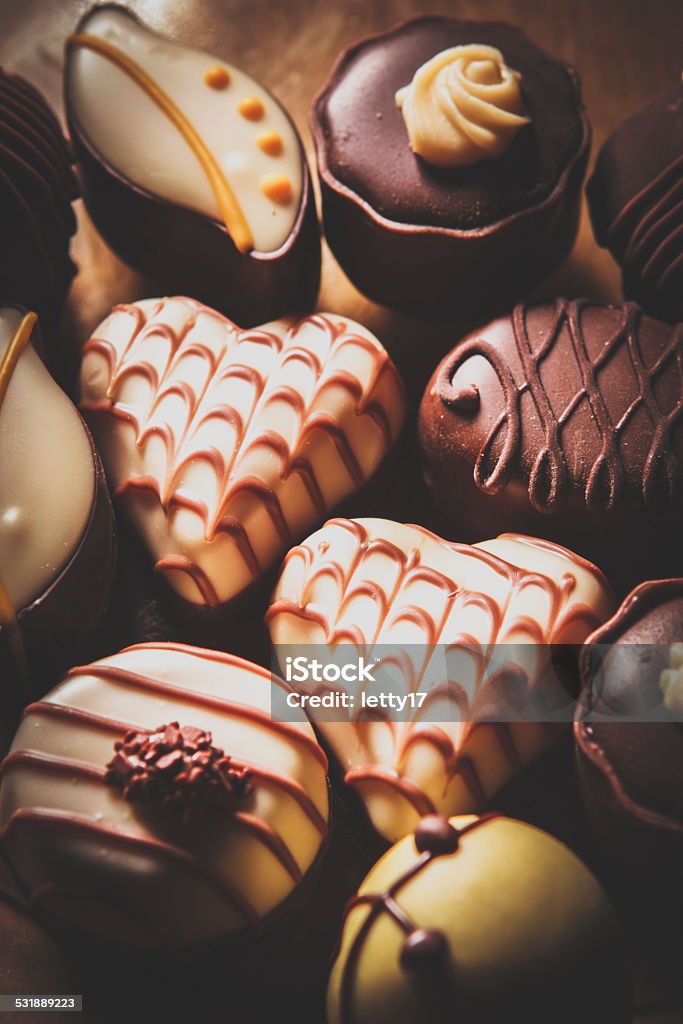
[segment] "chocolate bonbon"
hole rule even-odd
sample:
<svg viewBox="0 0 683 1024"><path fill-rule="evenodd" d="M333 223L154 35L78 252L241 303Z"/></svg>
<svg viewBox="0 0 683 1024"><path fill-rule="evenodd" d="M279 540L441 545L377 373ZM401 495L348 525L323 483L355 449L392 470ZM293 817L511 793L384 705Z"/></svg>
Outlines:
<svg viewBox="0 0 683 1024"><path fill-rule="evenodd" d="M23 78L0 70L0 215L3 233L3 245L0 254L0 301L20 303L38 312L44 322L53 327L76 269L69 255L70 240L77 227L71 204L78 194L68 146L54 112L36 89Z"/></svg>
<svg viewBox="0 0 683 1024"><path fill-rule="evenodd" d="M683 567L679 523L683 507L683 330L647 317L635 305L602 305L586 301L557 299L553 304L516 307L511 315L492 322L461 340L435 371L422 399L419 424L426 480L443 515L467 539L478 539L504 529L526 532L563 543L596 562L618 588Z"/></svg>
<svg viewBox="0 0 683 1024"><path fill-rule="evenodd" d="M641 304L651 314L674 323L683 319L683 85L679 82L645 102L614 129L600 149L587 189L591 217L597 242L610 251L621 268L625 296Z"/></svg>
<svg viewBox="0 0 683 1024"><path fill-rule="evenodd" d="M683 637L683 579L667 579L642 583L627 597L613 617L589 638L581 664L584 691L576 713L575 734L578 767L584 801L594 829L611 859L610 877L618 881L628 894L627 908L652 916L676 916L680 928L683 888L680 883L680 862L683 851L683 794L681 790L683 759L680 647ZM654 871L643 870L647 864L657 865Z"/></svg>
<svg viewBox="0 0 683 1024"><path fill-rule="evenodd" d="M88 432L77 411L50 376L32 345L37 337L37 317L16 307L0 307L0 675L2 679L2 700L27 699L43 685L46 676L55 677L88 638L109 603L114 558L114 530L111 506L102 468Z"/></svg>
<svg viewBox="0 0 683 1024"><path fill-rule="evenodd" d="M521 30L506 24L424 16L356 43L341 56L313 105L311 119L320 176L325 234L333 252L355 285L371 299L404 311L432 317L482 315L522 297L567 256L576 235L580 200L591 135L581 102L575 70L538 49Z"/></svg>
<svg viewBox="0 0 683 1024"><path fill-rule="evenodd" d="M509 534L475 546L450 543L421 528L377 519L332 520L288 554L267 615L272 642L289 656L310 656L348 645L350 659L361 653L370 665L375 655L399 657L404 666L406 692L426 692L429 704L417 702L406 711L369 720L358 705L329 722L312 710L321 733L340 763L346 782L360 794L373 825L390 842L410 831L419 817L433 812L458 813L481 808L502 785L557 738L557 731L540 720L490 722L483 711L496 696L489 686L488 666L496 646L520 645L529 661L519 661L526 692L544 687L550 646L579 643L612 612L611 590L601 573L589 563L554 544ZM455 677L448 676L448 685L427 689L431 653L446 648L464 653Z"/></svg>
<svg viewBox="0 0 683 1024"><path fill-rule="evenodd" d="M229 655L175 644L142 644L95 663L75 669L42 701L28 707L0 775L0 848L33 908L74 926L129 945L183 947L223 937L258 924L294 893L319 855L328 831L327 761L304 715L287 725L273 722L270 715L271 687L285 684L257 666Z"/></svg>
<svg viewBox="0 0 683 1024"><path fill-rule="evenodd" d="M85 345L81 381L81 407L92 428L114 491L150 550L157 569L184 600L198 606L221 606L241 596L294 540L323 519L329 510L370 478L398 436L404 417L403 388L395 367L378 341L361 326L331 313L278 321L253 330L242 330L213 311L187 298L148 300L116 308Z"/></svg>
<svg viewBox="0 0 683 1024"><path fill-rule="evenodd" d="M495 815L479 817L426 817L375 865L348 906L340 946L328 989L328 1024L442 1022L457 1020L465 1024L488 1024L508 1020L575 1022L580 1019L598 1024L631 1020L623 946L616 917L599 884L582 862L558 840L530 825Z"/></svg>
<svg viewBox="0 0 683 1024"><path fill-rule="evenodd" d="M247 326L296 310L311 308L317 293L320 270L320 242L312 188L301 141L287 113L261 85L234 66L150 31L126 8L107 3L88 12L67 41L65 92L67 114L76 155L81 169L86 205L103 237L124 260L163 284L166 289L194 296L216 306Z"/></svg>

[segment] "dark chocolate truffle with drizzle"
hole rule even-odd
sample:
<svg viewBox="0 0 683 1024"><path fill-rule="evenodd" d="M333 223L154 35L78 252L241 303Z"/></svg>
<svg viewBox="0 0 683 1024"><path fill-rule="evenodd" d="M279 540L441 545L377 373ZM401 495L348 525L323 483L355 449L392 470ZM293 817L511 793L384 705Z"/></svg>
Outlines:
<svg viewBox="0 0 683 1024"><path fill-rule="evenodd" d="M340 946L328 989L328 1021L332 1024L412 1024L457 1022L461 1024L488 1024L521 1020L538 1024L551 1019L562 1024L625 1024L630 1018L630 998L619 930L613 911L595 878L577 857L554 838L528 824L495 816L426 819L389 851L370 872L347 909Z"/></svg>
<svg viewBox="0 0 683 1024"><path fill-rule="evenodd" d="M674 323L683 320L683 83L679 82L648 100L618 125L600 149L594 171L587 185L587 193L593 226L598 243L610 251L621 268L625 296L641 304L650 314Z"/></svg>
<svg viewBox="0 0 683 1024"><path fill-rule="evenodd" d="M683 330L650 318L632 304L608 306L584 301L557 300L553 305L518 306L511 315L494 321L463 339L439 365L427 387L421 406L419 428L426 480L443 515L462 538L478 538L505 529L529 533L559 542L596 562L620 590L647 577L683 567L680 522L683 506Z"/></svg>
<svg viewBox="0 0 683 1024"><path fill-rule="evenodd" d="M77 227L71 204L78 192L68 145L54 113L40 93L24 79L0 69L0 221L2 225L2 246L0 250L0 301L18 302L36 311L46 325L53 326L59 312L76 269L69 256L70 239Z"/></svg>

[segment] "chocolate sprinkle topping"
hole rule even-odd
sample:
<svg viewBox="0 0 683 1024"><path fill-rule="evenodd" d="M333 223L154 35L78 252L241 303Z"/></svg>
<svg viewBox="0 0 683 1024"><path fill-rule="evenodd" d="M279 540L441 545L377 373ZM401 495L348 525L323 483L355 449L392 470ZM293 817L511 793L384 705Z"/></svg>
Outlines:
<svg viewBox="0 0 683 1024"><path fill-rule="evenodd" d="M244 766L236 763L220 749L212 746L212 733L190 726L180 727L177 721L153 730L131 730L114 747L116 753L106 767L105 783L120 790L126 800L151 803L172 804L188 812L192 806L234 807L236 803L247 799L253 788L252 773Z"/></svg>

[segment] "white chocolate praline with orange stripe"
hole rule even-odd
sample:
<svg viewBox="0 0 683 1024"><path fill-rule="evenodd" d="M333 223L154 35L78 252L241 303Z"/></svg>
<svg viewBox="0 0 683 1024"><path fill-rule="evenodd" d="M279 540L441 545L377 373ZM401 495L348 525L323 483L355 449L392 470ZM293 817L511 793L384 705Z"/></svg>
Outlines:
<svg viewBox="0 0 683 1024"><path fill-rule="evenodd" d="M17 613L45 592L73 556L88 525L95 496L95 466L91 444L79 413L52 378L29 340L15 364L0 406L0 584ZM5 358L12 341L21 327L25 313L14 307L0 308L0 365Z"/></svg>
<svg viewBox="0 0 683 1024"><path fill-rule="evenodd" d="M504 1024L519 1021L600 1024L627 1024L632 1007L618 919L596 879L574 853L554 837L526 823L495 815L481 817L425 818L415 830L390 849L371 870L348 907L339 948L328 987L327 1024L447 1024Z"/></svg>
<svg viewBox="0 0 683 1024"><path fill-rule="evenodd" d="M123 7L96 7L79 26L77 38L94 35L127 56L151 78L187 119L207 147L232 190L244 216L256 251L272 254L289 238L298 215L304 180L303 151L294 126L281 106L260 84L238 68L208 54L161 37L144 26ZM136 186L169 201L221 220L221 212L208 178L191 146L147 92L120 65L79 43L72 46L67 66L67 93L71 107L70 114L103 160ZM261 189L261 179L274 171L286 176L291 186L291 199L286 204L269 198ZM265 130L278 133L282 140L282 150L273 156L256 142ZM240 108L252 110L256 101L264 113L255 121L240 113Z"/></svg>
<svg viewBox="0 0 683 1024"><path fill-rule="evenodd" d="M110 482L128 516L153 555L157 567L182 598L197 605L221 605L239 596L300 537L325 518L333 507L369 480L400 434L405 414L404 390L396 369L380 342L362 326L332 313L285 319L244 331L217 313L187 298L146 300L115 308L86 344L81 375L81 407L92 428Z"/></svg>
<svg viewBox="0 0 683 1024"><path fill-rule="evenodd" d="M446 541L420 527L378 519L332 520L287 554L267 615L272 644L283 645L287 655L329 660L331 650L344 643L368 662L401 651L402 692L427 693L423 706L368 722L357 705L343 720L318 722L320 731L342 767L347 782L357 790L376 829L391 842L409 832L421 815L464 813L481 808L499 788L558 737L558 729L541 720L490 722L476 721L476 712L495 700L489 668L495 645L504 645L507 658L513 657L517 678L523 678L526 693L553 692L556 682L549 655L552 644L578 644L611 614L614 599L607 581L596 567L563 548L541 540L509 534L471 546ZM448 686L444 688L445 644L449 647Z"/></svg>
<svg viewBox="0 0 683 1024"><path fill-rule="evenodd" d="M305 716L281 726L270 717L271 687L284 684L256 665L222 653L160 642L140 645L76 670L41 702L28 706L0 775L0 847L32 905L70 924L127 944L180 947L219 938L258 923L294 892L320 853L327 834L329 812L325 757ZM105 768L114 754L114 745L129 729L152 730L174 721L212 733L212 743L251 773L253 784L249 795L233 808L191 809L187 819L174 807L125 799L121 792L105 782Z"/></svg>

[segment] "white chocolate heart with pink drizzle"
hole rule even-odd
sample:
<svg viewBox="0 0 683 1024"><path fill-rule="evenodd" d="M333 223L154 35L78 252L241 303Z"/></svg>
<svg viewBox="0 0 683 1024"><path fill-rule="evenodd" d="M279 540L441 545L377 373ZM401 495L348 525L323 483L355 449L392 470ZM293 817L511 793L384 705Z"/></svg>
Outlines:
<svg viewBox="0 0 683 1024"><path fill-rule="evenodd" d="M514 651L514 670L529 691L556 683L549 669L549 644L578 644L612 613L613 597L607 581L595 566L556 544L510 534L474 546L450 543L421 528L378 519L332 520L288 554L267 615L272 641L290 655L329 660L337 644L349 645L348 661L361 654L367 663L398 652L406 693L428 693L423 705L369 720L359 709L358 689L353 710L335 712L335 721L318 721L320 731L341 764L347 782L358 791L377 830L391 842L411 831L421 815L466 813L481 807L505 782L549 745L559 731L542 720L483 722L489 702L495 699L489 672L494 645L507 645L504 652ZM443 673L445 647L450 651L447 678Z"/></svg>
<svg viewBox="0 0 683 1024"><path fill-rule="evenodd" d="M155 564L182 598L196 605L221 605L241 595L289 546L371 477L399 435L405 412L404 391L395 366L378 340L360 325L331 313L284 319L250 330L241 330L223 316L189 298L152 299L116 307L85 345L81 379L81 407L91 426L114 492L155 559Z"/></svg>

